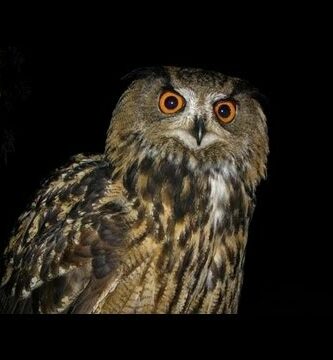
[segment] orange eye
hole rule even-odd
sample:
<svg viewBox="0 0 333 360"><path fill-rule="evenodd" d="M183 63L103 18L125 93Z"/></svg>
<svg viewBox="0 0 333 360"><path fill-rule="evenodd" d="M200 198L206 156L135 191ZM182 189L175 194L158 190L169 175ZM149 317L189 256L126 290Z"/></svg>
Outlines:
<svg viewBox="0 0 333 360"><path fill-rule="evenodd" d="M160 96L159 103L159 107L162 112L166 114L172 114L177 112L184 108L185 104L186 104L185 100L182 96L177 93L173 91L166 91Z"/></svg>
<svg viewBox="0 0 333 360"><path fill-rule="evenodd" d="M235 117L236 113L236 105L234 101L230 100L220 100L214 104L214 111L221 125L226 124L227 124L233 121Z"/></svg>

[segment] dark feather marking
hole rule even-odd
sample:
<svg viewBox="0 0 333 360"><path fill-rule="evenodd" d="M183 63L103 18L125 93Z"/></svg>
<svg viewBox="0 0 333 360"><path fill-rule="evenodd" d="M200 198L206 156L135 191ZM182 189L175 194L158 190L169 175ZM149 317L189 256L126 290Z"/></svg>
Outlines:
<svg viewBox="0 0 333 360"><path fill-rule="evenodd" d="M154 216L153 216L155 221L158 221L159 217L159 215L163 215L164 213L164 209L163 205L161 201L161 197L159 192L159 197L157 199L156 203L154 205Z"/></svg>
<svg viewBox="0 0 333 360"><path fill-rule="evenodd" d="M226 275L226 259L224 258L223 257L222 262L219 268L218 269L218 276L222 283L223 283Z"/></svg>
<svg viewBox="0 0 333 360"><path fill-rule="evenodd" d="M181 283L181 281L180 281L183 277L186 271L191 263L193 256L193 247L191 246L185 253L183 257L181 265L178 269L175 275L175 276L179 283Z"/></svg>
<svg viewBox="0 0 333 360"><path fill-rule="evenodd" d="M202 291L203 292L200 296L200 298L197 304L193 310L192 312L195 314L199 313L202 306L208 290L206 286L205 286Z"/></svg>
<svg viewBox="0 0 333 360"><path fill-rule="evenodd" d="M135 185L136 185L135 181L138 170L138 163L136 160L128 169L124 177L123 182L124 186L130 195L134 193L135 189Z"/></svg>
<svg viewBox="0 0 333 360"><path fill-rule="evenodd" d="M79 202L75 204L69 212L68 215L68 219L75 219L80 217L79 214L80 211L82 211L82 203Z"/></svg>
<svg viewBox="0 0 333 360"><path fill-rule="evenodd" d="M207 223L209 220L211 214L210 213L209 209L206 208L204 204L201 204L200 209L199 207L198 213L203 214L200 216L198 216L198 221L199 219L198 226L200 227L204 227Z"/></svg>
<svg viewBox="0 0 333 360"><path fill-rule="evenodd" d="M98 225L98 233L103 242L107 243L110 245L115 246L119 246L123 240L126 229L118 223L117 225L110 221L103 219L102 220Z"/></svg>
<svg viewBox="0 0 333 360"><path fill-rule="evenodd" d="M231 278L234 279L237 275L238 274L240 269L239 269L241 261L241 249L238 248L234 256L233 270L231 274Z"/></svg>
<svg viewBox="0 0 333 360"><path fill-rule="evenodd" d="M209 255L210 253L210 248L206 249L205 252L202 252L202 249L199 248L199 250L200 256L198 260L198 264L193 275L195 277L193 278L198 278L206 263Z"/></svg>
<svg viewBox="0 0 333 360"><path fill-rule="evenodd" d="M90 183L92 179L92 175L90 171L88 174L84 175L80 182L79 181L80 186L84 187L90 184Z"/></svg>
<svg viewBox="0 0 333 360"><path fill-rule="evenodd" d="M53 294L53 303L55 304L59 304L63 296L64 292L65 289L68 283L67 284L67 279L65 276L61 276L53 280L52 284Z"/></svg>
<svg viewBox="0 0 333 360"><path fill-rule="evenodd" d="M193 249L191 246L185 253L182 260L180 265L177 270L175 274L175 277L177 284L176 288L175 293L171 302L170 301L168 312L171 312L173 307L176 306L182 289L185 284L183 280L182 282L185 273L188 269L193 257ZM185 307L185 302L184 305Z"/></svg>
<svg viewBox="0 0 333 360"><path fill-rule="evenodd" d="M147 230L145 231L138 237L134 239L133 238L133 242L137 245L143 242L146 238L149 232Z"/></svg>
<svg viewBox="0 0 333 360"><path fill-rule="evenodd" d="M106 262L105 257L99 257L93 259L93 263L92 263L94 270L94 274L97 279L105 277L108 274L112 271L112 269L109 264L109 263Z"/></svg>
<svg viewBox="0 0 333 360"><path fill-rule="evenodd" d="M166 232L168 235L168 241L173 242L174 242L174 236L175 226L175 222L172 216L171 215L168 219L167 223L167 227Z"/></svg>
<svg viewBox="0 0 333 360"><path fill-rule="evenodd" d="M70 200L71 194L71 188L69 187L66 188L61 190L59 194L59 200L62 202L66 202Z"/></svg>
<svg viewBox="0 0 333 360"><path fill-rule="evenodd" d="M63 179L64 182L66 182L70 181L74 179L77 173L85 170L89 168L94 168L94 167L96 164L97 163L93 164L90 162L84 162L79 165L80 166L72 167L72 168L67 166L69 165L70 166L74 163L72 161L71 163L66 166L65 165L66 172L60 171L56 172L54 177L51 177L50 179L51 181L56 179L59 175L59 174L64 173L66 174Z"/></svg>
<svg viewBox="0 0 333 360"><path fill-rule="evenodd" d="M218 310L218 308L222 302L223 300L223 295L222 291L220 291L218 296L218 300L215 303L213 307L212 307L210 312L213 314L216 314Z"/></svg>
<svg viewBox="0 0 333 360"><path fill-rule="evenodd" d="M84 194L85 189L85 185L81 185L83 184L80 182L78 183L72 187L72 191L71 189L72 194L76 196L80 196Z"/></svg>
<svg viewBox="0 0 333 360"><path fill-rule="evenodd" d="M74 255L77 256L85 258L91 258L92 256L92 254L90 246L86 245L87 246L83 246L79 245L75 247L74 251Z"/></svg>
<svg viewBox="0 0 333 360"><path fill-rule="evenodd" d="M179 178L176 176L178 175L177 168L175 165L176 164L171 163L168 161L164 161L159 165L159 169L157 169L157 172L160 172L161 176L163 176L165 180L165 182L167 182L171 185L177 185L179 182Z"/></svg>
<svg viewBox="0 0 333 360"><path fill-rule="evenodd" d="M82 229L81 232L80 239L80 243L85 246L86 245L90 245L97 242L99 238L97 232L94 230L86 229Z"/></svg>
<svg viewBox="0 0 333 360"><path fill-rule="evenodd" d="M139 199L138 198L134 201L133 205L133 209L135 210L138 209L141 205L141 203Z"/></svg>
<svg viewBox="0 0 333 360"><path fill-rule="evenodd" d="M112 174L112 180L116 181L117 180L120 178L121 173L121 169L117 169L119 170L114 170Z"/></svg>
<svg viewBox="0 0 333 360"><path fill-rule="evenodd" d="M104 167L96 169L97 170L93 172L92 176L91 181L88 186L85 196L85 201L88 203L93 203L93 202L104 194L106 184L107 180L111 178L110 173L108 168Z"/></svg>
<svg viewBox="0 0 333 360"><path fill-rule="evenodd" d="M146 187L143 191L143 197L146 201L150 201L154 202L154 200L156 193L159 189L155 181L155 178L152 176L148 176L147 182L147 186Z"/></svg>
<svg viewBox="0 0 333 360"><path fill-rule="evenodd" d="M52 258L50 255L53 249L51 248L47 250L44 255L44 260L41 267L40 273L40 277L43 281L47 281L48 280L48 276L50 272L50 267L52 259Z"/></svg>
<svg viewBox="0 0 333 360"><path fill-rule="evenodd" d="M119 203L112 201L111 201L101 206L99 210L101 213L104 212L108 214L121 213L124 209L123 205Z"/></svg>
<svg viewBox="0 0 333 360"><path fill-rule="evenodd" d="M55 236L55 244L54 250L58 253L62 253L66 247L67 245L67 239L61 233L57 233Z"/></svg>
<svg viewBox="0 0 333 360"><path fill-rule="evenodd" d="M167 259L166 269L166 273L171 273L173 270L176 260L174 256L169 256Z"/></svg>
<svg viewBox="0 0 333 360"><path fill-rule="evenodd" d="M180 235L179 240L179 244L180 248L184 248L190 236L190 229L188 228L186 228L185 231L183 231Z"/></svg>
<svg viewBox="0 0 333 360"><path fill-rule="evenodd" d="M209 235L208 238L208 242L211 244L213 241L214 233L213 229L210 229Z"/></svg>
<svg viewBox="0 0 333 360"><path fill-rule="evenodd" d="M234 250L231 246L227 246L225 247L227 256L230 263L233 265L235 264L235 258L236 254Z"/></svg>
<svg viewBox="0 0 333 360"><path fill-rule="evenodd" d="M160 243L161 242L165 239L165 234L164 229L161 223L159 223L158 230L157 239Z"/></svg>
<svg viewBox="0 0 333 360"><path fill-rule="evenodd" d="M229 311L234 312L234 310L237 305L237 301L235 301L235 297L237 293L237 291L233 291L231 294L231 295L227 304ZM238 282L239 278L238 278L235 280L236 284L234 284L235 289L237 289L238 285Z"/></svg>
<svg viewBox="0 0 333 360"><path fill-rule="evenodd" d="M160 270L160 275L163 276L164 276L165 267L165 262L168 258L172 256L172 249L173 247L171 241L166 241L163 245L161 253L157 261L156 267Z"/></svg>
<svg viewBox="0 0 333 360"><path fill-rule="evenodd" d="M146 156L141 162L139 166L140 171L144 174L148 173L146 172L151 172L154 162L154 160L150 157Z"/></svg>
<svg viewBox="0 0 333 360"><path fill-rule="evenodd" d="M102 254L101 252L98 256L95 256L92 262L94 274L96 278L100 278L104 277L116 269L118 265L118 258L117 253L111 250L109 252L105 250L106 251Z"/></svg>
<svg viewBox="0 0 333 360"><path fill-rule="evenodd" d="M140 227L143 222L146 221L146 228L143 232L142 234L137 237L134 238L133 241L134 244L137 245L144 241L149 233L151 232L154 227L154 225L153 221L149 218L145 218L145 213L143 209L140 209L139 214L138 212L138 217L136 221L132 226L133 229Z"/></svg>
<svg viewBox="0 0 333 360"><path fill-rule="evenodd" d="M146 218L146 210L143 206L139 208L137 214L137 222L138 220L137 224L140 225L142 221Z"/></svg>
<svg viewBox="0 0 333 360"><path fill-rule="evenodd" d="M162 297L163 294L166 288L167 284L167 280L164 280L164 281L158 291L155 299L155 312L157 307L158 309L158 306ZM159 280L161 283L161 279L164 277L162 276L161 275Z"/></svg>
<svg viewBox="0 0 333 360"><path fill-rule="evenodd" d="M218 237L222 237L223 234L225 230L225 227L223 226L224 224L223 219L222 222L219 223L218 226L215 231L215 235Z"/></svg>
<svg viewBox="0 0 333 360"><path fill-rule="evenodd" d="M223 313L223 314L226 313L227 309L227 302L225 301L221 301L223 302L219 304L218 312ZM226 283L225 288L228 289L229 287L228 280L226 280ZM224 294L221 295L225 296L225 292Z"/></svg>
<svg viewBox="0 0 333 360"><path fill-rule="evenodd" d="M38 288L34 290L31 295L32 305L32 313L37 314L39 313L40 300L41 296L40 292L40 288Z"/></svg>
<svg viewBox="0 0 333 360"><path fill-rule="evenodd" d="M45 218L45 222L48 223L50 224L48 225L54 225L58 222L57 217L61 210L62 209L58 208L56 206L51 209L48 210L46 215Z"/></svg>
<svg viewBox="0 0 333 360"><path fill-rule="evenodd" d="M212 261L212 263L210 269L212 276L211 281L213 290L216 287L217 281L219 277L219 270L215 262L216 261Z"/></svg>
<svg viewBox="0 0 333 360"><path fill-rule="evenodd" d="M200 254L201 254L203 246L205 242L205 234L203 230L203 228L200 232L199 243L199 249L198 249ZM213 232L214 231L210 231L210 236Z"/></svg>

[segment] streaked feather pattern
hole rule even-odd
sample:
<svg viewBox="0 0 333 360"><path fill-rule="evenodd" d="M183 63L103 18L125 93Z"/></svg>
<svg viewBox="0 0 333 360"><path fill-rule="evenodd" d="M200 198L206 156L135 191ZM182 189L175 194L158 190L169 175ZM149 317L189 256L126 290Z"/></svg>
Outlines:
<svg viewBox="0 0 333 360"><path fill-rule="evenodd" d="M244 251L247 220L225 231L225 224L234 222L232 215L227 214L228 202L212 205L210 197L216 190L211 188L211 182L188 170L185 162L177 169L167 159L165 164L156 163L146 164L151 161L145 158L123 176L113 176L114 171L102 156L89 157L77 156L70 165L58 171L39 193L30 211L21 216L19 228L6 252L8 267L2 283L2 305L5 311L23 312L36 311L45 313L93 311L104 312L213 312L218 310L216 305L223 292L228 302L223 309L232 312L236 310L235 297L240 280L236 269L241 265L241 255L235 255ZM244 197L244 213L248 213L249 199L243 191L236 196ZM230 277L233 286L223 290L221 279ZM226 192L233 194L236 190L231 187ZM222 220L216 223L216 212ZM94 301L99 301L98 308L94 308ZM155 166L161 170L156 173ZM82 307L83 298L86 304Z"/></svg>
<svg viewBox="0 0 333 360"><path fill-rule="evenodd" d="M6 313L236 313L242 283L244 258L249 224L254 208L254 190L260 179L265 175L267 148L265 121L261 112L258 116L258 133L250 149L248 135L240 140L233 134L226 134L222 144L214 144L200 150L186 149L176 138L168 138L148 123L146 131L134 116L134 105L140 96L134 92L147 94L150 82L139 78L121 98L113 115L104 155L88 156L78 155L66 166L58 170L43 186L29 210L22 215L5 252L6 270L2 277L0 292L0 311ZM200 86L206 86L208 82L227 84L225 92L233 90L224 76L185 71L169 68L166 81L172 82L176 74L183 81L192 81L195 76ZM158 80L166 71L156 74ZM138 124L135 128L132 123L135 119Z"/></svg>

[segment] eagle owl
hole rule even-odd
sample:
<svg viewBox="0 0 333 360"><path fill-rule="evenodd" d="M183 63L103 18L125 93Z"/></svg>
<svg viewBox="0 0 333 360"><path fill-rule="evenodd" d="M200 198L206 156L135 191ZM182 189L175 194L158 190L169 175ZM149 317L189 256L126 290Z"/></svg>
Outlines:
<svg viewBox="0 0 333 360"><path fill-rule="evenodd" d="M268 146L266 120L255 91L247 82L215 72L188 68L162 67L141 70L131 73L130 85L121 97L113 113L103 155L90 156L78 155L46 181L27 212L21 216L5 253L5 270L2 276L0 295L1 312L6 313L236 313L242 284L244 256L250 219L254 209L255 187L265 175Z"/></svg>

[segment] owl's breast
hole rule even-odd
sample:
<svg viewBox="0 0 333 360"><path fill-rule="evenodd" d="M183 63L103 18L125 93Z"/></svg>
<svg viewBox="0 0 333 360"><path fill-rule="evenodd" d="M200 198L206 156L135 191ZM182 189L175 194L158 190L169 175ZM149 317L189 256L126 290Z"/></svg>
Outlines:
<svg viewBox="0 0 333 360"><path fill-rule="evenodd" d="M243 256L246 237L245 228L240 225L246 223L245 210L238 209L246 204L241 199L242 190L236 190L228 185L221 174L214 174L206 179L196 179L189 174L176 179L172 178L169 174L153 176L142 175L138 176L133 197L132 223L128 234L130 244L123 261L122 277L114 291L107 296L100 311L107 313L181 313L202 312L206 313L223 312L236 312L240 286L241 285ZM244 217L235 221L235 215Z"/></svg>

